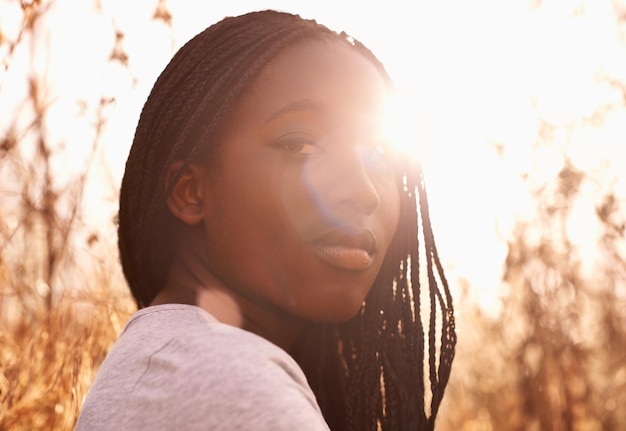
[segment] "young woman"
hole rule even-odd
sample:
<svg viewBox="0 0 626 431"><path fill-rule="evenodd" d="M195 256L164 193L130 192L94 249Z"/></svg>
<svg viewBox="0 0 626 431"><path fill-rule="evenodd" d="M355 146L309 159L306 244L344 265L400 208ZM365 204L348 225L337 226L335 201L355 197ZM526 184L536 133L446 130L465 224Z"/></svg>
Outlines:
<svg viewBox="0 0 626 431"><path fill-rule="evenodd" d="M119 220L119 245L124 272L140 310L133 316L103 364L83 407L77 429L346 430L432 430L450 370L456 340L451 299L436 251L428 217L426 194L419 167L396 155L383 133L384 108L393 86L382 64L360 42L294 15L265 10L223 20L194 37L174 57L158 79L142 111L121 188Z"/></svg>

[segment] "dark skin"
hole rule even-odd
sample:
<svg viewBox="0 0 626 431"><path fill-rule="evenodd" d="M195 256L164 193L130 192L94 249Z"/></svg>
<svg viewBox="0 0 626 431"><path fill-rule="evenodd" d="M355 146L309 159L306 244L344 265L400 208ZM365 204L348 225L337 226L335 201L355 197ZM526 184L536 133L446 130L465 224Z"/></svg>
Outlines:
<svg viewBox="0 0 626 431"><path fill-rule="evenodd" d="M305 321L340 322L350 319L358 312L378 273L397 227L399 215L399 192L390 149L382 136L381 118L389 95L384 81L374 66L360 54L340 42L303 42L282 52L265 67L228 117L220 137L217 159L210 164L192 163L177 183L168 201L168 209L183 223L176 236L176 256L165 285L152 304L185 303L198 305L222 322L251 331L289 351ZM170 166L169 179L182 167L182 161Z"/></svg>

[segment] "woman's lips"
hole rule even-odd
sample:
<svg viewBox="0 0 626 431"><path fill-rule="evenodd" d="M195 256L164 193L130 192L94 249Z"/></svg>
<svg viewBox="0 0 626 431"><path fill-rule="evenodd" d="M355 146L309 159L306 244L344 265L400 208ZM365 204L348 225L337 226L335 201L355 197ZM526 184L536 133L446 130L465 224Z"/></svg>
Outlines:
<svg viewBox="0 0 626 431"><path fill-rule="evenodd" d="M332 265L341 269L354 270L366 270L372 263L372 256L367 251L362 249L339 245L326 245L320 244L315 246L325 260Z"/></svg>
<svg viewBox="0 0 626 431"><path fill-rule="evenodd" d="M373 255L376 249L376 237L370 230L363 230L359 231L353 229L350 233L343 230L333 230L328 232L318 241L314 245L320 257L333 266L341 269L358 271L366 269L370 267L373 261Z"/></svg>

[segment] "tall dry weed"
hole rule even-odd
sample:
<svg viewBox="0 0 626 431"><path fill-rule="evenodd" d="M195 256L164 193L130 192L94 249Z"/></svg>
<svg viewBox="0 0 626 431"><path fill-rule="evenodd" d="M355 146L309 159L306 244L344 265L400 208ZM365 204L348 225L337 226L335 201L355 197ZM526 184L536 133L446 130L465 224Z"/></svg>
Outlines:
<svg viewBox="0 0 626 431"><path fill-rule="evenodd" d="M503 273L503 289L508 290L496 321L464 301L463 293L457 299L459 344L450 382L439 417L439 430L565 430L614 431L626 429L626 320L625 211L623 198L609 189L599 190L593 206L601 231L595 248L602 258L590 267L577 246L570 240L567 225L583 185L595 181L591 174L570 163L565 153L559 175L537 185L531 175L526 182L533 191L536 207L535 220L520 222L514 236L508 239L508 258ZM55 102L46 74L52 72L29 63L24 73L25 97L16 103L10 120L1 119L5 129L0 131L0 430L72 430L82 403L100 364L134 307L119 270L112 227L89 227L83 219L85 190L109 114L115 107L115 94L101 92L94 101L76 101L81 107L78 115L93 130L81 168L61 182L56 173L67 168L57 161L66 148L52 137L46 121ZM33 46L42 40L41 28L56 0L9 1L22 22L12 34L0 26L0 92L13 65L24 51L35 57L46 54ZM126 69L132 59L124 48L124 32L112 20L109 60ZM601 108L594 117L580 120L600 129L607 114L625 106L621 105ZM554 145L554 136L564 133L547 123L537 138L544 147ZM153 18L168 24L172 18L165 0L158 0ZM609 77L611 85L622 90L626 104L626 77ZM94 8L100 11L107 0L93 1ZM538 9L543 2L533 2Z"/></svg>
<svg viewBox="0 0 626 431"><path fill-rule="evenodd" d="M508 254L502 277L502 289L506 292L497 319L485 315L478 309L460 305L458 354L442 414L442 429L461 430L621 431L626 426L626 379L626 200L618 195L609 178L596 178L578 168L569 158L566 151L556 150L557 126L545 124L536 145L549 147L560 157L561 167L556 176L545 181L538 181L531 175L526 179L535 203L534 218L519 222L508 244ZM579 229L597 231L595 242L582 247L572 240ZM572 212L582 204L587 215L587 224L572 224Z"/></svg>
<svg viewBox="0 0 626 431"><path fill-rule="evenodd" d="M58 301L52 309L35 315L28 321L17 320L10 328L4 328L0 333L0 391L1 398L0 411L0 430L69 430L73 429L85 396L92 383L99 366L132 310L132 303L126 295L111 296L111 286L92 286L99 291L90 291L85 298L65 297Z"/></svg>
<svg viewBox="0 0 626 431"><path fill-rule="evenodd" d="M24 52L41 53L42 23L56 4L52 1L12 2L14 16L21 16L21 24L12 35L0 28L1 76L6 80L0 81L3 97L15 97L11 119L4 118L0 141L0 430L73 430L83 400L100 364L134 307L120 272L115 245L110 236L112 226L101 230L87 225L82 218L85 189L111 101L105 95L83 108L91 114L85 117L93 131L92 140L86 143L81 169L62 164L67 151L65 142L51 135L49 121L51 110L58 101L48 86L50 70L38 66L36 60L17 66L23 68L25 92L21 97L12 93L13 88L7 88L7 74L14 73L11 68ZM10 85L17 86L20 82L13 79Z"/></svg>

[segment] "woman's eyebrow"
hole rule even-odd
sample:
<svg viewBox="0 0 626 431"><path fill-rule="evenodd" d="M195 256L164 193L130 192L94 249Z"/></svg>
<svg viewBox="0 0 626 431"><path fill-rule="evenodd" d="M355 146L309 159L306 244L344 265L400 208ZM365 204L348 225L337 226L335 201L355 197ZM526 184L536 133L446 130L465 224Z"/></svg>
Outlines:
<svg viewBox="0 0 626 431"><path fill-rule="evenodd" d="M289 103L274 112L268 117L264 123L265 126L277 118L288 113L306 111L321 113L327 111L325 104L318 100L314 99L310 99L300 99Z"/></svg>

